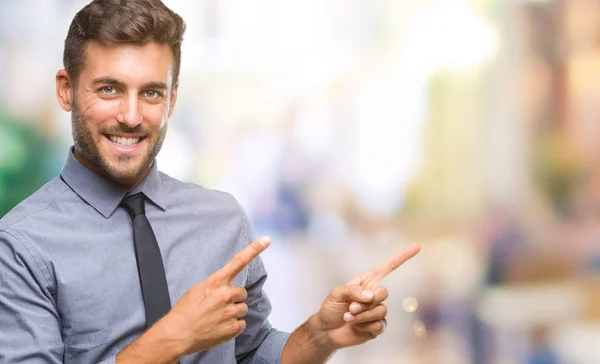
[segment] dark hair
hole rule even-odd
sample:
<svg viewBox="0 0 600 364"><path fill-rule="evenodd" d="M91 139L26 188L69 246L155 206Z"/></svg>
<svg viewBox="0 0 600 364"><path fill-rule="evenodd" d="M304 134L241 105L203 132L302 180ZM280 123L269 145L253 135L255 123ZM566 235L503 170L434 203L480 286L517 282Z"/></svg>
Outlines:
<svg viewBox="0 0 600 364"><path fill-rule="evenodd" d="M169 45L172 51L174 60L173 75L173 83L177 83L180 68L181 54L181 46L185 29L185 24L182 18L163 4L161 0L94 0L79 11L75 16L69 28L64 47L63 64L72 82L76 84L80 74L85 65L85 52L87 41L93 39L105 45L127 44L144 45L150 42Z"/></svg>

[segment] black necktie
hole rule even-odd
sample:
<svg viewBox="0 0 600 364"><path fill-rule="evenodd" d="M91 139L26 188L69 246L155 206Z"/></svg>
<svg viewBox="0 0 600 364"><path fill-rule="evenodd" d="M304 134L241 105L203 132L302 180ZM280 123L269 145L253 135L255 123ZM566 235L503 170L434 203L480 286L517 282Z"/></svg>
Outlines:
<svg viewBox="0 0 600 364"><path fill-rule="evenodd" d="M145 196L141 193L124 197L121 204L132 218L136 259L144 303L146 316L146 327L150 327L170 310L171 306L165 272L159 247L157 241L150 224L145 214Z"/></svg>

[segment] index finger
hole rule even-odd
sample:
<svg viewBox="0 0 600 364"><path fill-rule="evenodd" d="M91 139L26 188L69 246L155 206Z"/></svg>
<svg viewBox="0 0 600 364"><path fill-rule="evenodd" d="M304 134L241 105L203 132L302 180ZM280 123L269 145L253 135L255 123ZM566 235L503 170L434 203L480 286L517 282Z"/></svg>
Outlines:
<svg viewBox="0 0 600 364"><path fill-rule="evenodd" d="M214 274L220 279L229 281L227 282L232 282L237 275L261 253L270 245L271 239L268 237L261 237L239 252L223 267Z"/></svg>
<svg viewBox="0 0 600 364"><path fill-rule="evenodd" d="M367 288L375 288L381 280L419 252L421 248L415 244L389 257L383 262L376 266L358 275L348 282L347 285L358 284L365 286Z"/></svg>
<svg viewBox="0 0 600 364"><path fill-rule="evenodd" d="M419 245L414 244L403 250L389 257L384 261L375 267L371 268L371 272L381 280L400 266L408 260L416 255L420 250Z"/></svg>

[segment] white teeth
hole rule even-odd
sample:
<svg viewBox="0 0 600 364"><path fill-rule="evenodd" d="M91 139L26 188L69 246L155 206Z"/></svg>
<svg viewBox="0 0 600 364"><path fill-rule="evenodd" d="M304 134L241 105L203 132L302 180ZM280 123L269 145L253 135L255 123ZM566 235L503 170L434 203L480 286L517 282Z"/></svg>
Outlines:
<svg viewBox="0 0 600 364"><path fill-rule="evenodd" d="M114 143L120 146L133 146L137 144L140 140L140 138L129 138L113 136L109 136L110 140Z"/></svg>

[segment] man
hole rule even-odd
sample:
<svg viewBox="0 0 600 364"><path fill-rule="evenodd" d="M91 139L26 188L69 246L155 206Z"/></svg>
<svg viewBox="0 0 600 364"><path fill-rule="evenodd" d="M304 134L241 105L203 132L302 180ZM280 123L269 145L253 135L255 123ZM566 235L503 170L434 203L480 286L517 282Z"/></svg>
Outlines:
<svg viewBox="0 0 600 364"><path fill-rule="evenodd" d="M60 107L71 113L74 144L61 174L0 219L0 362L5 363L280 363L321 363L337 349L367 342L385 330L387 290L378 284L381 279L419 251L416 245L389 258L382 264L333 289L319 311L290 335L273 329L267 319L271 307L262 287L267 275L258 255L271 243L265 236L251 243L249 224L241 208L230 195L178 181L158 171L154 160L161 147L177 99L180 51L184 28L183 20L157 0L95 0L76 15L65 39L64 68L56 74L56 90Z"/></svg>

